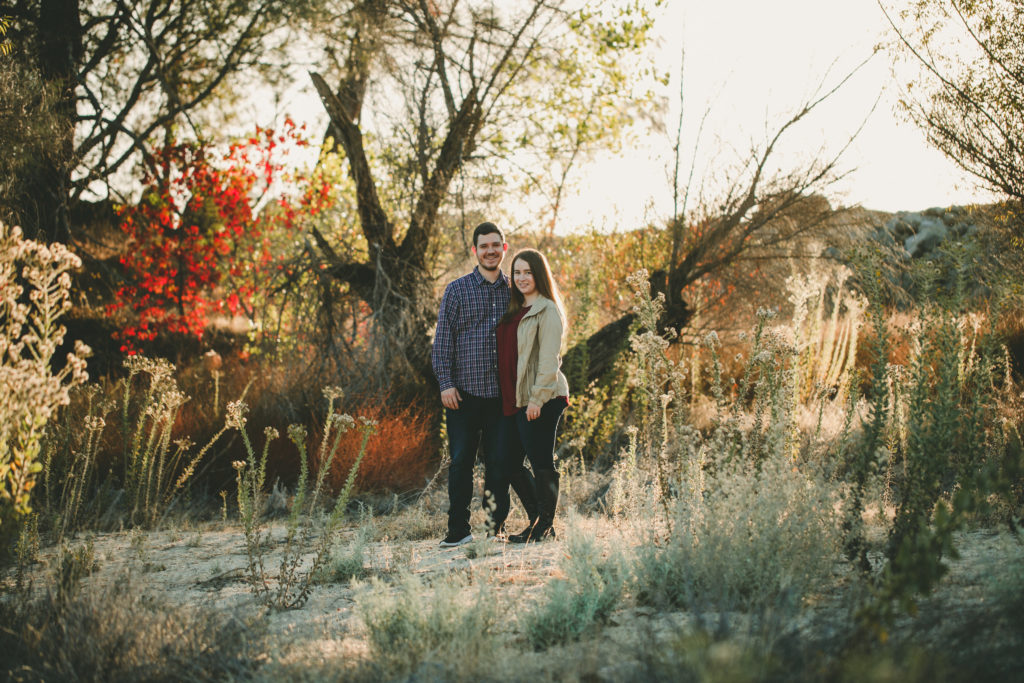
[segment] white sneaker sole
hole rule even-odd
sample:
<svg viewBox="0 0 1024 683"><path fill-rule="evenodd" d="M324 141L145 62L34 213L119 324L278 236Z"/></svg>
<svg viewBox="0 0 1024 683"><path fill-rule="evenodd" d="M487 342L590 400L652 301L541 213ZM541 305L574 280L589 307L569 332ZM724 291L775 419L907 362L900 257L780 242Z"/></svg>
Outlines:
<svg viewBox="0 0 1024 683"><path fill-rule="evenodd" d="M470 534L459 540L451 542L443 540L438 545L443 548L452 548L456 547L472 542L473 536Z"/></svg>

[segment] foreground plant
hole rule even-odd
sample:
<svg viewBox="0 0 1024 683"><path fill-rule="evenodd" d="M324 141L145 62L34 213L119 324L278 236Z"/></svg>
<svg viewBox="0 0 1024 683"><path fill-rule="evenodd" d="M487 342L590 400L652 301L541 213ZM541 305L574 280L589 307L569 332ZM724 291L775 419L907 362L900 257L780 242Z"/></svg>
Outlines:
<svg viewBox="0 0 1024 683"><path fill-rule="evenodd" d="M80 259L58 243L48 246L22 238L20 227L9 228L0 223L0 397L0 496L0 539L10 535L14 517L31 513L30 496L42 467L39 458L44 429L58 408L69 403L69 389L88 380L85 359L90 352L88 347L77 341L64 366L55 372L51 362L67 330L57 321L70 306L70 270L81 266Z"/></svg>
<svg viewBox="0 0 1024 683"><path fill-rule="evenodd" d="M176 604L134 582L129 574L112 581L91 581L76 585L82 574L92 570L91 548L64 555L56 583L26 599L0 601L0 679L30 681L81 681L92 680L119 681L187 681L240 680L251 678L265 643L258 623L247 614ZM70 581L75 581L76 590L67 590Z"/></svg>
<svg viewBox="0 0 1024 683"><path fill-rule="evenodd" d="M617 553L605 558L593 539L583 534L578 527L570 529L566 543L566 552L560 565L566 576L545 585L542 601L524 616L523 625L527 639L533 649L543 650L556 645L578 640L588 630L604 623L618 604L621 597L628 573L625 560Z"/></svg>
<svg viewBox="0 0 1024 683"><path fill-rule="evenodd" d="M828 577L838 551L838 522L833 511L835 486L827 482L812 463L802 461L797 420L806 373L805 345L782 329L773 328L774 310L759 308L746 359L733 382L728 381L720 356L721 342L713 332L702 340L709 357L710 387L714 412L706 431L692 426L685 402L680 400L685 389L683 369L666 356L668 338L657 331L660 300L652 297L645 278L630 278L641 327L632 342L645 399L639 402L638 426L628 429L630 443L614 472L610 494L613 514L625 513L625 520L647 541L638 551L633 589L639 602L656 606L718 612L731 611L789 613L800 607L803 598Z"/></svg>
<svg viewBox="0 0 1024 683"><path fill-rule="evenodd" d="M875 335L866 416L862 418L860 434L845 435L839 450L851 489L843 513L848 558L857 566L868 591L858 614L864 637L883 637L900 611L915 613L918 599L933 590L948 570L948 560L958 558L954 535L993 503L1015 505L1011 482L1019 482L1020 460L1015 445L1021 422L1016 396L1020 392L1011 373L1000 370L1005 350L994 323L1011 292L996 289L984 308L976 311L967 293L976 280L977 254L967 248L951 247L941 250L935 260L915 266L911 273L922 302L912 323L892 329L883 316L884 285L874 260L863 257L859 274L869 302L869 312ZM895 513L885 529L888 535L882 566L867 561L867 544L861 520L867 503L891 505ZM905 366L890 365L891 351L902 341L910 352ZM868 501L868 490L884 490L884 500ZM853 422L857 407L851 403L847 423Z"/></svg>
<svg viewBox="0 0 1024 683"><path fill-rule="evenodd" d="M376 422L361 417L358 422L350 416L333 412L335 402L341 395L340 389L328 388L324 393L328 401L327 420L317 459L317 474L311 486L306 445L307 432L301 425L290 425L287 434L298 450L300 457L300 471L285 530L285 542L276 585L271 584L264 567L265 550L271 534L261 524L266 474L266 461L270 443L280 435L273 427L266 428L263 448L258 458L246 430L245 403L235 402L228 404L227 426L240 431L248 456L247 462L237 461L233 464L237 472L238 506L245 537L249 583L260 602L276 609L295 609L305 604L313 587L330 559L332 539L344 515L369 438L376 430ZM335 457L342 434L358 426L362 434L359 451L330 512L321 517L319 501L323 493L325 477ZM314 555L307 563L303 559L303 555L315 543Z"/></svg>
<svg viewBox="0 0 1024 683"><path fill-rule="evenodd" d="M672 501L674 520L671 536L661 545L645 544L639 549L635 590L640 603L720 613L737 610L756 613L794 614L800 607L804 598L829 578L839 550L838 524L833 509L836 500L829 485L821 478L797 468L779 453L755 467L750 463L721 463L713 473L706 473L707 461L692 462L683 489Z"/></svg>

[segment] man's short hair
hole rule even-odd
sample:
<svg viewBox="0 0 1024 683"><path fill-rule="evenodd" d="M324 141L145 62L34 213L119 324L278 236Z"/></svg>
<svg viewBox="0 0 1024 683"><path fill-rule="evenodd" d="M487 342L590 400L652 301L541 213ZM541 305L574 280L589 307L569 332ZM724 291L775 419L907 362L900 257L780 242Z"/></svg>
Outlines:
<svg viewBox="0 0 1024 683"><path fill-rule="evenodd" d="M483 222L476 227L473 234L473 246L476 247L478 242L478 237L483 235L496 234L500 237L503 244L505 241L504 234L498 226L490 222Z"/></svg>

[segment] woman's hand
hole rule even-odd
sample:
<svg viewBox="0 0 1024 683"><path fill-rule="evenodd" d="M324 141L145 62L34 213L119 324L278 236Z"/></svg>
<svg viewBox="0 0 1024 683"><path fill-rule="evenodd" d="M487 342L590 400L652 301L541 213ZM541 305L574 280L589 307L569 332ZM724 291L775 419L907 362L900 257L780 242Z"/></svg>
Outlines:
<svg viewBox="0 0 1024 683"><path fill-rule="evenodd" d="M531 402L526 408L526 417L528 421L531 421L538 418L540 416L541 408L535 404Z"/></svg>

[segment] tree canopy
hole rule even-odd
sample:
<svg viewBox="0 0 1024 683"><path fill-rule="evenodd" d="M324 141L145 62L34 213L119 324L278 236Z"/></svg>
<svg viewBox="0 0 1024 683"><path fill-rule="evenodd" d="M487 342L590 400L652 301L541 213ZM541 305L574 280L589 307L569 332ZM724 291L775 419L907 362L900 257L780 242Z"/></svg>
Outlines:
<svg viewBox="0 0 1024 683"><path fill-rule="evenodd" d="M898 37L897 51L920 67L919 76L907 83L901 102L903 108L925 133L929 142L991 190L1019 202L1024 201L1024 5L1018 0L915 0L898 13L880 3Z"/></svg>
<svg viewBox="0 0 1024 683"><path fill-rule="evenodd" d="M477 187L498 184L504 173L514 171L516 154L528 148L572 164L571 156L598 140L610 141L623 126L633 94L626 85L625 65L602 53L635 54L645 46L652 17L633 3L610 13L582 11L569 2L467 3L420 0L367 0L337 4L334 16L317 15L313 25L329 24L334 41L326 46L326 68L309 72L331 121L328 134L345 157L356 192L358 223L368 246L366 258L341 257L317 230L317 244L333 275L372 308L376 347L387 358L379 366L395 376L395 358L410 365L422 377L429 376L427 333L434 319L431 268L435 253L451 236L452 221L442 217L457 174ZM603 89L594 87L578 73L583 50L596 59ZM591 98L584 112L578 110L579 101Z"/></svg>
<svg viewBox="0 0 1024 683"><path fill-rule="evenodd" d="M11 58L53 97L43 111L53 121L54 136L47 153L23 170L25 191L13 199L12 211L30 234L65 242L72 240L71 215L85 199L122 199L126 181L147 158L154 142L169 143L176 136L210 136L211 122L219 120L232 87L240 87L239 77L267 65L269 56L286 37L280 33L290 2L271 0L243 3L202 0L183 2L175 0L18 0L10 12L13 22L11 35L17 48Z"/></svg>

